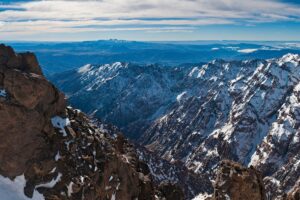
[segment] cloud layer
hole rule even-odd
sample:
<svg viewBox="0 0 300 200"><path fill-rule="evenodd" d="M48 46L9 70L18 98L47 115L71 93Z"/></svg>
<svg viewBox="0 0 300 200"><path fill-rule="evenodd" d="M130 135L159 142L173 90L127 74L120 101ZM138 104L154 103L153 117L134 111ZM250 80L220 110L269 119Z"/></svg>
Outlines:
<svg viewBox="0 0 300 200"><path fill-rule="evenodd" d="M192 31L196 29L200 26L209 25L226 25L230 24L245 25L255 25L259 23L296 22L300 22L300 6L292 3L286 3L276 0L253 0L249 1L233 0L126 0L109 0L89 1L67 0L63 1L51 0L35 1L8 1L0 3L0 33L5 34L24 35L38 32L51 33L81 32L92 31L106 31L113 30L117 31L134 30L154 31L155 32L164 31L177 32Z"/></svg>

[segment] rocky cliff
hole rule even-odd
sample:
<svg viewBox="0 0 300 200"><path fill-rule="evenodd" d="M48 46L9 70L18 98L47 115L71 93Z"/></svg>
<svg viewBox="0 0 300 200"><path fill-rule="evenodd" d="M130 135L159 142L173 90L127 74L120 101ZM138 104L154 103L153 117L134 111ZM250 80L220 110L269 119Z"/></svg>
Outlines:
<svg viewBox="0 0 300 200"><path fill-rule="evenodd" d="M192 200L229 200L227 199L234 200L267 200L265 189L261 174L257 170L252 167L248 168L242 166L238 163L227 160L223 160L220 164L217 170L217 174L216 179L214 182L214 194L208 195L205 193L200 194Z"/></svg>

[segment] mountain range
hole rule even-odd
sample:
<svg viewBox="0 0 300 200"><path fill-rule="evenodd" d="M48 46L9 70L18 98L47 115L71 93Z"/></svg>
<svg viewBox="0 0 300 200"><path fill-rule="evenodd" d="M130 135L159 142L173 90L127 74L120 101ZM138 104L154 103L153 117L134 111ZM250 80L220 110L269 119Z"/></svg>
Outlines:
<svg viewBox="0 0 300 200"><path fill-rule="evenodd" d="M258 169L262 174L267 193L269 199L283 199L287 193L298 187L300 179L299 155L299 100L300 56L296 54L287 54L279 58L236 61L215 60L204 64L192 64L175 67L168 67L160 65L141 65L117 62L112 64L98 65L86 65L78 69L51 76L50 78L67 96L70 103L91 115L118 126L126 135L155 154L172 163L180 163L197 174L210 177L212 181L220 162L225 159L233 160L244 165Z"/></svg>
<svg viewBox="0 0 300 200"><path fill-rule="evenodd" d="M299 42L287 42L283 41L279 42L243 41L210 41L160 42L149 42L133 41L115 40L110 40L89 41L81 42L9 42L8 44L12 46L18 52L30 51L35 53L46 76L59 72L78 68L88 63L97 64L104 64L118 62L127 62L146 65L155 63L170 66L175 66L188 63L193 63L208 62L214 59L236 60L251 59L268 59L282 56L288 53L300 53L300 46Z"/></svg>

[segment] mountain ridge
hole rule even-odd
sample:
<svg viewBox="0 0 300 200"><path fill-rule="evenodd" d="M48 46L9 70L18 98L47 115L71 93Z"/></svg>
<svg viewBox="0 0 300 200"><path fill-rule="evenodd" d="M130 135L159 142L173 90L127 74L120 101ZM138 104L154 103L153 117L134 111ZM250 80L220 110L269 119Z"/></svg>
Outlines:
<svg viewBox="0 0 300 200"><path fill-rule="evenodd" d="M119 71L109 78L105 84L98 82L90 82L89 79L96 80L100 77L95 72L102 73L103 66L95 66L81 74L73 70L82 85L78 86L74 83L68 82L68 74L64 74L61 80L53 81L63 90L69 91L77 97L69 96L70 102L76 104L73 100L79 96L89 99L89 93L86 89L92 83L96 87L91 89L95 101L102 101L96 95L105 92L109 94L116 93L116 98L111 101L112 105L122 105L124 109L117 110L115 106L108 110L109 115L119 116L124 120L142 110L151 111L149 115L138 113L139 119L143 119L141 123L129 123L132 129L125 126L127 130L136 130L136 126L142 131L131 131L137 134L133 137L141 144L145 145L149 150L171 162L181 161L190 169L199 174L206 174L214 178L219 162L224 159L230 159L246 165L253 165L262 171L267 190L270 194L270 198L277 197L283 197L291 188L297 184L295 177L299 177L299 170L296 164L298 153L294 150L298 147L291 147L283 140L279 141L279 146L283 145L286 149L281 154L280 160L282 161L276 169L269 168L273 163L265 164L260 151L276 156L277 149L271 150L265 143L271 143L275 137L272 133L272 126L288 130L290 127L279 125L285 120L297 120L297 102L298 94L296 86L299 81L300 57L296 54L287 54L282 57L265 60L259 59L255 60L235 61L215 60L206 64L195 66L167 68L156 65L138 66L130 64L125 64L116 71ZM298 137L297 126L292 125L293 132L285 137ZM283 178L285 166L292 170ZM158 102L154 107L149 106L147 102ZM73 86L81 89L72 93ZM105 113L98 116L106 120ZM274 185L279 178L280 184ZM257 157L258 163L253 162ZM65 89L66 83L70 85ZM118 124L122 130L122 124ZM286 114L290 117L285 119Z"/></svg>

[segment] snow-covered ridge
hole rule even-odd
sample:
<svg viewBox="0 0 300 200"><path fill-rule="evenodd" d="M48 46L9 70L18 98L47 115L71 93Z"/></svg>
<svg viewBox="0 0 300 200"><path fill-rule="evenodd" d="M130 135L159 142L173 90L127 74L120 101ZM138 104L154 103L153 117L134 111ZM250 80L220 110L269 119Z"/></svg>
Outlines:
<svg viewBox="0 0 300 200"><path fill-rule="evenodd" d="M87 64L81 67L77 70L78 73L83 74L87 73L94 70L96 67L98 70L99 71L104 71L102 70L111 71L116 70L127 66L127 64L123 64L120 62L116 62L112 64L106 64L98 66L90 64Z"/></svg>
<svg viewBox="0 0 300 200"><path fill-rule="evenodd" d="M92 69L91 66L91 64L86 64L88 65L85 65L81 67L78 69L78 73L86 73Z"/></svg>

